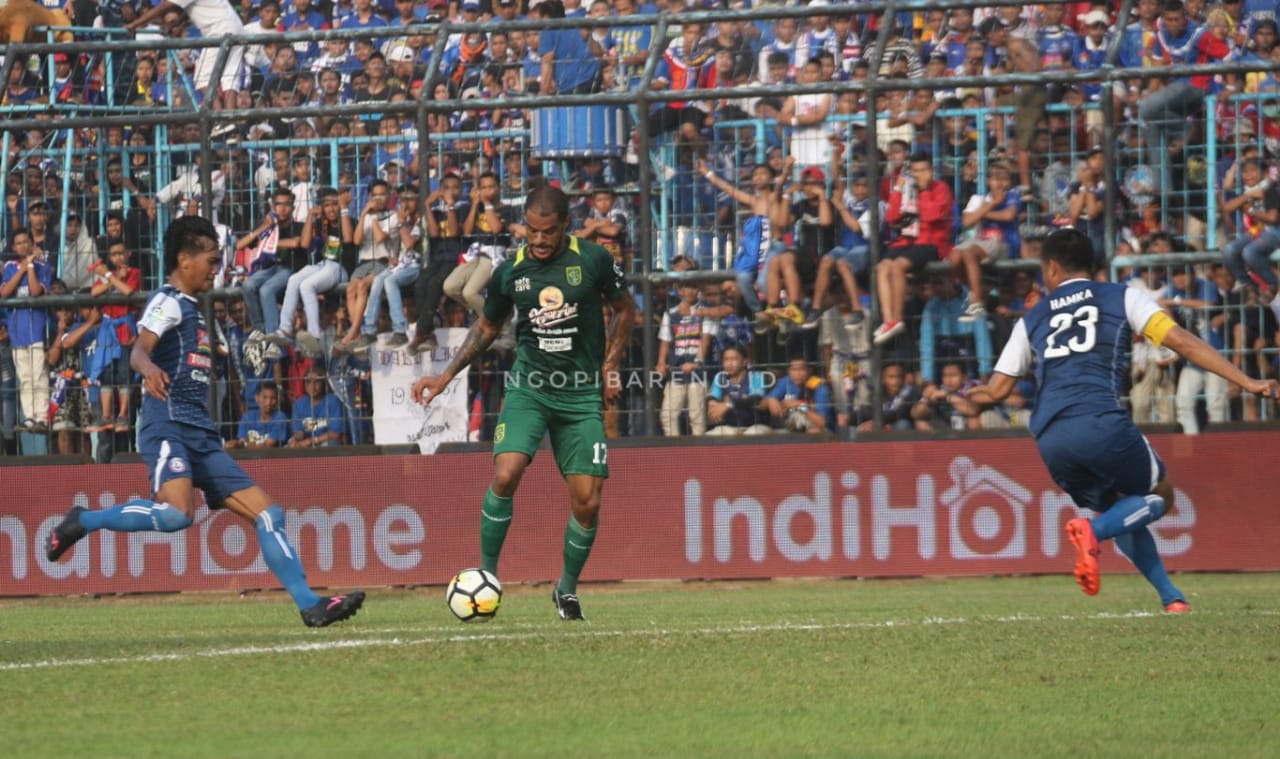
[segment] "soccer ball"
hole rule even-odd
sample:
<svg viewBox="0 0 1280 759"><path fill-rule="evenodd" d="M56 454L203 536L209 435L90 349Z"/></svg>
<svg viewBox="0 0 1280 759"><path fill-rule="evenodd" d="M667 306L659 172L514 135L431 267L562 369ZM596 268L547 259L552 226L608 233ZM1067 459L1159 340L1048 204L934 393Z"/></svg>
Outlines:
<svg viewBox="0 0 1280 759"><path fill-rule="evenodd" d="M449 583L446 592L446 601L451 612L460 620L464 622L488 621L496 615L501 601L502 590L499 580L490 572L477 568L461 570Z"/></svg>

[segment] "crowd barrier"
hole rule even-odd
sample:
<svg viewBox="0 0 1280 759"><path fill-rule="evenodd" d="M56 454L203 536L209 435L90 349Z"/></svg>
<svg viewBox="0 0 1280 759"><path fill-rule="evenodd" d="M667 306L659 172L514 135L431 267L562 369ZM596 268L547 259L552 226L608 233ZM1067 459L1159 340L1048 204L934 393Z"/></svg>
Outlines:
<svg viewBox="0 0 1280 759"><path fill-rule="evenodd" d="M653 579L998 575L1069 572L1071 549L1061 529L1077 510L1046 474L1031 439L1021 437L983 440L864 443L799 443L618 447L608 456L612 476L605 490L600 536L584 575L586 581ZM244 466L286 509L288 533L301 554L313 585L332 587L445 584L453 572L478 562L479 503L492 472L488 452L415 456L249 460ZM4 469L7 513L0 517L0 596L252 589L277 586L260 557L252 528L231 513L200 508L195 527L179 534L95 532L55 565L45 561L41 543L68 503L100 508L146 493L147 472L138 465L27 467ZM1220 433L1202 436L1154 435L1151 442L1167 463L1178 492L1172 511L1152 527L1160 550L1174 571L1280 570L1280 528L1257 474L1259 463L1280 457L1280 435L1265 431ZM541 452L524 478L499 573L506 582L546 581L558 576L567 506L565 491L549 451ZM1129 571L1125 561L1109 546L1102 557L1104 572Z"/></svg>

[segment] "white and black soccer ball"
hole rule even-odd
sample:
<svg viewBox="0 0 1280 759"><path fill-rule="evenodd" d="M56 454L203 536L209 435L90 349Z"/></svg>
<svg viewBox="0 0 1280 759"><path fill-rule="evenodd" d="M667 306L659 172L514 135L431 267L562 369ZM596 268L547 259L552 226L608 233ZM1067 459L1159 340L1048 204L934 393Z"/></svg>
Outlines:
<svg viewBox="0 0 1280 759"><path fill-rule="evenodd" d="M488 621L496 615L501 601L502 589L498 578L492 573L479 568L461 570L449 583L446 592L446 601L451 612L460 620L464 622Z"/></svg>

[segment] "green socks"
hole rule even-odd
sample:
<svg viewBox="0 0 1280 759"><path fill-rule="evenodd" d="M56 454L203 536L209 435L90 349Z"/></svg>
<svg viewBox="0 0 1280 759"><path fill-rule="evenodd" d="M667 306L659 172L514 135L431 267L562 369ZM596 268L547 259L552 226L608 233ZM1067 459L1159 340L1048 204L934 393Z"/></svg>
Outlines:
<svg viewBox="0 0 1280 759"><path fill-rule="evenodd" d="M562 594L576 594L578 578L589 556L598 528L587 529L581 526L571 514L565 530L564 545L564 568L557 586Z"/></svg>
<svg viewBox="0 0 1280 759"><path fill-rule="evenodd" d="M481 533L481 567L496 575L499 557L513 515L513 499L509 497L498 497L489 488L485 494L482 512Z"/></svg>

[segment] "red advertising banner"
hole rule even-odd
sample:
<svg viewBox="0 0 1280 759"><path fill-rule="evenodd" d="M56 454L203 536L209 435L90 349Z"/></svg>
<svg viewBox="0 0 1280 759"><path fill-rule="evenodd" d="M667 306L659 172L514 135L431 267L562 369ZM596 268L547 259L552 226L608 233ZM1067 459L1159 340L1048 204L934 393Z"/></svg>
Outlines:
<svg viewBox="0 0 1280 759"><path fill-rule="evenodd" d="M608 457L612 476L605 489L600 531L584 580L814 576L884 576L1058 573L1071 570L1063 526L1077 511L1049 479L1029 438L1015 439L848 444L844 443L741 444L613 449ZM244 466L285 508L287 529L315 586L342 587L445 583L453 572L478 563L479 508L492 471L488 454L254 460ZM95 532L55 565L45 561L43 537L70 503L101 509L145 493L148 478L141 464L2 468L5 507L0 513L0 595L23 595L262 588L277 585L261 561L253 527L229 512L200 509L193 527L179 534ZM1271 431L1152 438L1178 490L1174 509L1152 527L1161 552L1174 570L1280 570L1280 527L1262 468L1280 458L1280 436ZM568 497L548 451L542 451L524 479L499 573L507 581L549 580L559 575ZM1127 565L1112 549L1105 549L1103 569L1120 570Z"/></svg>

